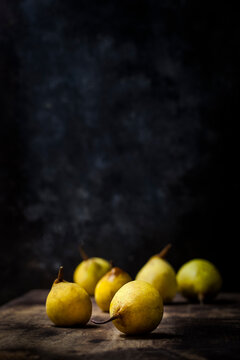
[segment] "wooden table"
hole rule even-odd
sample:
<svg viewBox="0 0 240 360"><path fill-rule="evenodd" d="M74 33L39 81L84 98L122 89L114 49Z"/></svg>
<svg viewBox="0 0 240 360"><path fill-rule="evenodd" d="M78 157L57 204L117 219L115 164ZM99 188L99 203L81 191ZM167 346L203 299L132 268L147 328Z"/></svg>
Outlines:
<svg viewBox="0 0 240 360"><path fill-rule="evenodd" d="M84 328L61 328L54 326L46 316L44 303L48 292L44 290L33 290L23 296L8 303L0 308L0 360L22 360L29 359L33 360L46 359L62 360L77 359L102 359L106 360L123 359L162 359L189 359L193 360L214 359L240 359L240 294L221 294L212 305L187 304L179 295L173 304L165 306L163 321L154 332L146 336L138 337L128 337L122 334L110 323L98 327L90 323ZM93 308L93 318L106 319L108 315L101 312L94 303Z"/></svg>

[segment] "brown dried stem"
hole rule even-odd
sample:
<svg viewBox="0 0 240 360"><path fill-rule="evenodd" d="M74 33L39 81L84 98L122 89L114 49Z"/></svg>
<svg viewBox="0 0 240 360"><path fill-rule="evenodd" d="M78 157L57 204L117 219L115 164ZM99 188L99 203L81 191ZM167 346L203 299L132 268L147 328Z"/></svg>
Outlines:
<svg viewBox="0 0 240 360"><path fill-rule="evenodd" d="M56 284L57 284L64 281L63 278L63 266L60 266L58 273L58 277L57 278L54 282Z"/></svg>
<svg viewBox="0 0 240 360"><path fill-rule="evenodd" d="M116 315L114 316L113 316L108 319L104 321L99 321L92 319L91 322L95 324L105 324L114 320L118 318L119 316L120 315Z"/></svg>
<svg viewBox="0 0 240 360"><path fill-rule="evenodd" d="M81 256L83 260L88 260L89 258L85 251L84 250L82 246L79 246L79 251Z"/></svg>
<svg viewBox="0 0 240 360"><path fill-rule="evenodd" d="M204 294L200 293L198 295L198 299L201 305L205 304L204 303Z"/></svg>
<svg viewBox="0 0 240 360"><path fill-rule="evenodd" d="M169 244L164 247L161 252L156 255L157 256L160 258L165 258L169 251L172 246L173 245L169 243Z"/></svg>

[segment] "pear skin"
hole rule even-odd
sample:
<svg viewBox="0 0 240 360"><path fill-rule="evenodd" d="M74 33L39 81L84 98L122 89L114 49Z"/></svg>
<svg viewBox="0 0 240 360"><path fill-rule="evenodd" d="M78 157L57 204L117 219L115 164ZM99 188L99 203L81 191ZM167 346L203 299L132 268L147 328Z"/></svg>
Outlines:
<svg viewBox="0 0 240 360"><path fill-rule="evenodd" d="M111 301L116 292L125 284L130 281L132 281L132 279L128 273L117 267L114 267L101 278L97 284L96 288L95 289L95 299L97 304L103 311L108 312Z"/></svg>
<svg viewBox="0 0 240 360"><path fill-rule="evenodd" d="M159 292L163 299L163 302L166 303L170 302L176 294L177 290L177 286L176 275L174 270L172 266L165 260L162 257L166 256L167 253L170 248L170 243L158 254L150 258L149 260L142 268L138 273L135 280L142 280L147 282L153 285Z"/></svg>
<svg viewBox="0 0 240 360"><path fill-rule="evenodd" d="M182 266L179 270L177 274L178 291L185 297L190 300L199 300L201 303L212 299L217 295L221 288L222 284L222 279L220 274L217 268L210 262L206 260L202 259L193 259Z"/></svg>
<svg viewBox="0 0 240 360"><path fill-rule="evenodd" d="M120 331L128 335L135 335L148 333L154 330L158 326L162 319L163 315L163 301L158 291L150 284L144 281L136 280L127 283L120 288L114 296L110 305L110 319L102 323L112 321L115 327ZM93 320L91 321L94 323L100 324L100 322Z"/></svg>
<svg viewBox="0 0 240 360"><path fill-rule="evenodd" d="M89 296L83 288L77 284L69 282L63 280L63 268L61 267L59 271L58 279L55 280L46 300L46 311L49 318L55 325L60 326L64 326L85 325L89 320L91 316L92 310L92 304Z"/></svg>

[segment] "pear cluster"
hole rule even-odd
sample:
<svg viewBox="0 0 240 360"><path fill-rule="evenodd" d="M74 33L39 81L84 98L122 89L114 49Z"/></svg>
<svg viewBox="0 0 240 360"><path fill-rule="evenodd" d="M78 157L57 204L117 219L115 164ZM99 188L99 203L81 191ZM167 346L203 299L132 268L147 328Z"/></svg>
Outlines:
<svg viewBox="0 0 240 360"><path fill-rule="evenodd" d="M168 244L159 254L153 255L137 274L136 279L132 280L131 276L119 267L113 267L112 263L104 259L97 257L88 258L84 251L80 249L83 260L76 268L73 275L74 282L68 282L63 279L63 267L60 267L57 279L54 282L46 300L46 311L50 320L57 326L65 326L86 325L92 316L92 302L90 297L94 296L97 304L102 311L109 312L110 316L108 320L101 322L92 319L93 323L102 324L112 321L115 327L120 331L129 335L143 334L151 332L159 325L163 316L164 304L170 303L178 292L191 301L197 300L202 303L216 296L221 289L222 281L220 273L212 263L203 259L194 259L183 265L176 274L174 268L164 259L172 245Z"/></svg>

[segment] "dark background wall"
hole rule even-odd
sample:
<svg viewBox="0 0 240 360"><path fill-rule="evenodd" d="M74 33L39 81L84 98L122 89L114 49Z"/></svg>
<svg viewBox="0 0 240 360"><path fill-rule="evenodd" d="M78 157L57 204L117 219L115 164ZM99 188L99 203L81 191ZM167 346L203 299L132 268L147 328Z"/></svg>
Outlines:
<svg viewBox="0 0 240 360"><path fill-rule="evenodd" d="M237 186L236 168L240 165L237 156L238 134L234 128L234 121L238 119L239 85L239 47L238 14L231 2L171 1L105 1L1 0L0 5L0 78L1 110L0 155L1 167L0 180L1 298L2 302L30 288L49 287L60 264L65 266L66 278L70 280L74 268L80 260L77 248L81 243L89 254L111 259L134 276L141 265L168 242L174 243L168 260L177 268L184 262L194 257L204 257L214 262L223 274L225 291L240 290L235 275L238 258L235 245L238 218L234 210Z"/></svg>

